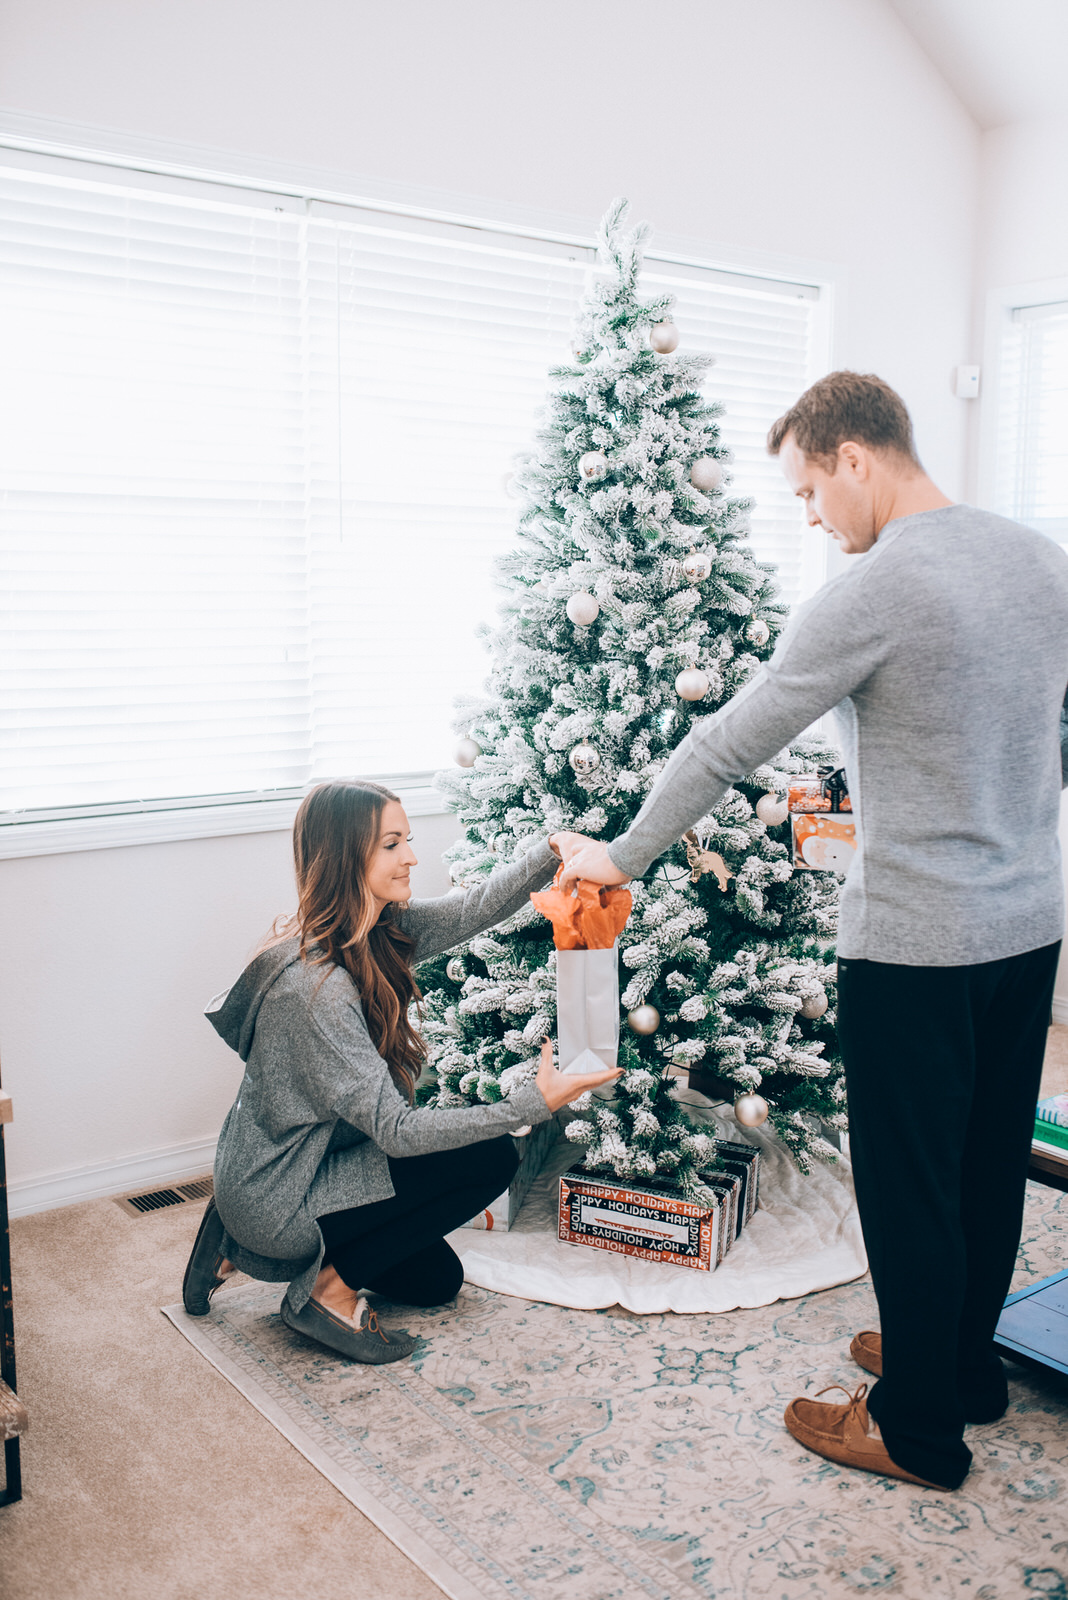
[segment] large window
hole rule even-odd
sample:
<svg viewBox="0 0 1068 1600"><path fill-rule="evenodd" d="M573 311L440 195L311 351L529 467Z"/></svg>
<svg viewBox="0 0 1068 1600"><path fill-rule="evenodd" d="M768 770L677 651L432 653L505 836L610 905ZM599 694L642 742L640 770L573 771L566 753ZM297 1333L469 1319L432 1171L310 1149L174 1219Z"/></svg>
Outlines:
<svg viewBox="0 0 1068 1600"><path fill-rule="evenodd" d="M1068 546L1068 291L1062 299L1006 305L1002 311L997 448L993 503L996 510L1036 528Z"/></svg>
<svg viewBox="0 0 1068 1600"><path fill-rule="evenodd" d="M6 819L197 803L293 790L320 776L423 774L451 759L453 697L480 687L487 661L475 630L496 611L492 557L509 546L517 509L503 487L513 453L529 446L551 365L567 358L569 323L594 253L589 246L304 199L62 164L0 162L0 458L2 462L2 799ZM674 289L682 341L718 357L707 390L727 405L723 434L735 453L734 491L756 497L752 536L758 557L778 562L785 597L792 601L821 581L821 544L810 537L763 444L767 426L812 381L819 288L651 257L647 282Z"/></svg>

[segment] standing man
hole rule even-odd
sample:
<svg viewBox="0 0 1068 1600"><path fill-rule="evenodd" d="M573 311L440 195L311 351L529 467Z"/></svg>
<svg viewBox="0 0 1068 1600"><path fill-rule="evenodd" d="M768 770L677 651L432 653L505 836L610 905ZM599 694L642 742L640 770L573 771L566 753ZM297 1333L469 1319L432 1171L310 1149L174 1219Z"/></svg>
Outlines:
<svg viewBox="0 0 1068 1600"><path fill-rule="evenodd" d="M786 1409L786 1426L806 1447L834 1461L943 1489L958 1488L970 1465L964 1425L996 1420L1008 1407L1007 1383L992 1341L1018 1248L1031 1138L1064 915L1057 824L1065 769L1064 717L1068 671L1068 558L1047 538L993 514L949 501L921 468L905 404L880 378L842 371L818 381L770 430L769 446L814 525L822 525L856 561L795 612L769 662L715 715L696 723L673 754L631 827L613 843L582 846L568 861L565 876L615 884L637 876L715 806L730 784L770 759L826 711L836 711L857 827L858 851L841 896L837 1026L845 1066L856 1193L881 1320L881 1333L858 1333L850 1353L880 1380L845 1405L798 1398Z"/></svg>

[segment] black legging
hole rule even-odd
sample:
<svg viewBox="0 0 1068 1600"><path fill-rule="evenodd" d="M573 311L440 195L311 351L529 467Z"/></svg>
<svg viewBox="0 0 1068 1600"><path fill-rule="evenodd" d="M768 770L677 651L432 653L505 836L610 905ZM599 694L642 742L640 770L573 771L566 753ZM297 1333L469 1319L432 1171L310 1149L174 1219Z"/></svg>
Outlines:
<svg viewBox="0 0 1068 1600"><path fill-rule="evenodd" d="M454 1299L463 1281L463 1265L443 1236L472 1218L506 1190L519 1164L513 1140L507 1135L492 1140L409 1158L387 1158L395 1193L391 1198L324 1215L318 1219L325 1243L324 1265L332 1265L349 1289L369 1289L394 1301L417 1306L435 1306Z"/></svg>

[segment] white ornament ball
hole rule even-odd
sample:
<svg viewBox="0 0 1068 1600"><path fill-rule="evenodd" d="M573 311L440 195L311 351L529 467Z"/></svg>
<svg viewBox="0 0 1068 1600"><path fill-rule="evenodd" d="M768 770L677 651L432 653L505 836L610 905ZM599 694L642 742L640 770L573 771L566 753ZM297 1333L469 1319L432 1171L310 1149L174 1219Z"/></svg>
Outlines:
<svg viewBox="0 0 1068 1600"><path fill-rule="evenodd" d="M591 451L584 454L578 462L580 478L584 481L597 481L604 478L608 471L608 460L602 451Z"/></svg>
<svg viewBox="0 0 1068 1600"><path fill-rule="evenodd" d="M468 737L460 740L455 751L454 758L457 764L464 768L471 768L482 749L473 738Z"/></svg>
<svg viewBox="0 0 1068 1600"><path fill-rule="evenodd" d="M704 672L697 668L692 668L680 672L675 680L675 689L680 698L687 701L697 701L703 698L708 692L710 685L710 681Z"/></svg>
<svg viewBox="0 0 1068 1600"><path fill-rule="evenodd" d="M572 594L566 605L566 611L569 618L576 626L588 626L595 620L599 613L600 607L599 603L593 595L583 592Z"/></svg>
<svg viewBox="0 0 1068 1600"><path fill-rule="evenodd" d="M765 1099L754 1092L748 1092L738 1097L734 1104L733 1110L737 1121L744 1127L755 1128L761 1126L768 1118L770 1109Z"/></svg>
<svg viewBox="0 0 1068 1600"><path fill-rule="evenodd" d="M589 775L598 769L601 763L600 755L595 747L587 743L581 743L573 748L570 753L568 759L573 771L579 776Z"/></svg>
<svg viewBox="0 0 1068 1600"><path fill-rule="evenodd" d="M750 642L758 646L766 645L770 637L770 628L767 622L761 618L755 618L749 622L746 628L746 635Z"/></svg>
<svg viewBox="0 0 1068 1600"><path fill-rule="evenodd" d="M693 583L701 582L708 578L712 569L712 559L705 551L693 551L682 561L682 569L686 577Z"/></svg>
<svg viewBox="0 0 1068 1600"><path fill-rule="evenodd" d="M446 975L453 983L462 983L466 977L466 970L463 961L458 957L453 957L448 962L446 966Z"/></svg>
<svg viewBox="0 0 1068 1600"><path fill-rule="evenodd" d="M690 475L690 480L693 486L699 490L708 492L717 488L721 482L723 471L721 463L713 457L700 458L693 463Z"/></svg>
<svg viewBox="0 0 1068 1600"><path fill-rule="evenodd" d="M643 1036L649 1036L655 1033L661 1020L658 1010L650 1004L644 1004L629 1012L627 1020L632 1031Z"/></svg>
<svg viewBox="0 0 1068 1600"><path fill-rule="evenodd" d="M755 809L758 819L767 826L771 827L781 825L786 819L788 815L788 801L773 793L767 793L757 801Z"/></svg>
<svg viewBox="0 0 1068 1600"><path fill-rule="evenodd" d="M675 350L679 343L679 335L677 327L671 321L663 321L652 326L650 330L650 343L652 348L659 353L669 353Z"/></svg>
<svg viewBox="0 0 1068 1600"><path fill-rule="evenodd" d="M825 992L821 990L815 995L805 999L800 1009L800 1014L808 1020L815 1020L822 1016L828 1009L828 998Z"/></svg>

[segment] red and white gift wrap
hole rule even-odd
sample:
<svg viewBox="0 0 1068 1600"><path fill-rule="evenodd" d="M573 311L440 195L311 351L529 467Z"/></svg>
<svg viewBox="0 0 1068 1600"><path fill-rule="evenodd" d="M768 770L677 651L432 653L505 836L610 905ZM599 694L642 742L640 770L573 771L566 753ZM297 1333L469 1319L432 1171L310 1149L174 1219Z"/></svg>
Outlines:
<svg viewBox="0 0 1068 1600"><path fill-rule="evenodd" d="M561 1177L559 1185L559 1238L563 1243L582 1244L647 1260L703 1271L713 1270L722 1252L722 1206L718 1201L711 1206L689 1202L674 1194L633 1189L605 1178L569 1171Z"/></svg>

